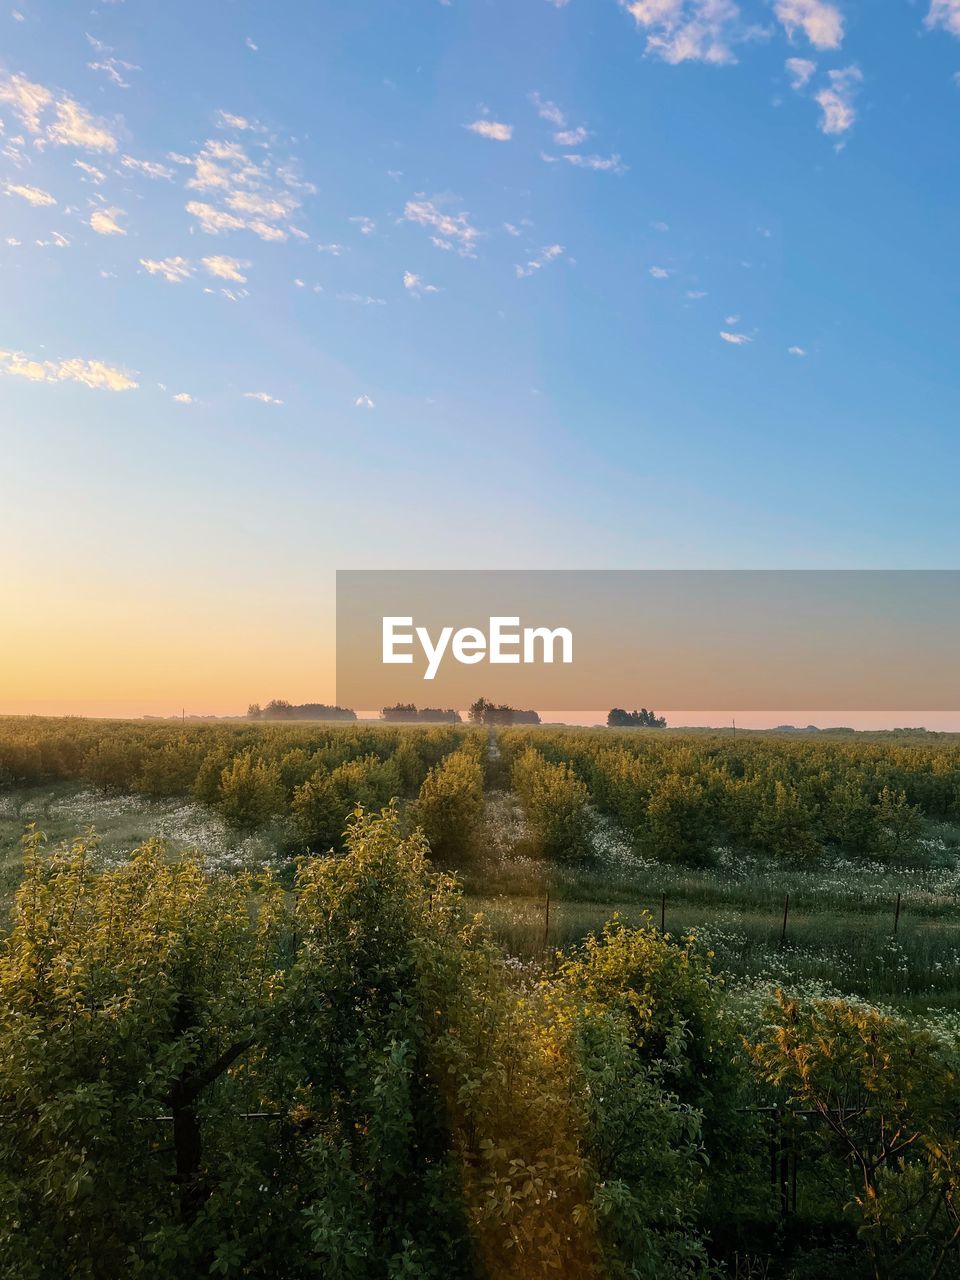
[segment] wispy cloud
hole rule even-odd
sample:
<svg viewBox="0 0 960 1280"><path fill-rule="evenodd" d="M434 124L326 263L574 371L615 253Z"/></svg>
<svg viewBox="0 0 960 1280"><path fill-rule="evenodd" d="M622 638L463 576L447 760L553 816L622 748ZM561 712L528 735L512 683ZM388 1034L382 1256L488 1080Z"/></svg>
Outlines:
<svg viewBox="0 0 960 1280"><path fill-rule="evenodd" d="M9 106L22 125L32 134L38 134L41 130L41 118L53 100L53 94L43 86L31 82L21 74L7 75L0 74L0 102Z"/></svg>
<svg viewBox="0 0 960 1280"><path fill-rule="evenodd" d="M222 255L215 255L202 258L202 263L207 272L212 276L238 283L245 284L248 278L241 272L251 266L249 262Z"/></svg>
<svg viewBox="0 0 960 1280"><path fill-rule="evenodd" d="M516 264L515 269L517 278L527 278L564 254L563 245L553 244L542 249L537 257L524 264Z"/></svg>
<svg viewBox="0 0 960 1280"><path fill-rule="evenodd" d="M136 389L139 385L129 373L100 361L75 358L58 361L32 359L23 352L0 351L0 373L24 378L30 381L51 383L72 381L93 389L116 391Z"/></svg>
<svg viewBox="0 0 960 1280"><path fill-rule="evenodd" d="M187 212L198 221L201 230L208 234L216 235L226 231L243 229L246 225L245 221L235 215L219 209L205 202L189 201L185 207Z"/></svg>
<svg viewBox="0 0 960 1280"><path fill-rule="evenodd" d="M190 200L186 206L187 212L196 219L202 231L211 234L247 229L266 241L286 240L289 234L302 234L290 221L302 204L297 192L313 192L313 187L299 180L290 165L276 163L268 153L255 161L240 142L209 138L195 157L170 156L176 162L190 165L194 172L185 185L188 190L202 193L215 200Z"/></svg>
<svg viewBox="0 0 960 1280"><path fill-rule="evenodd" d="M658 280L667 279L670 274L669 270L657 265L649 267L649 272L650 276Z"/></svg>
<svg viewBox="0 0 960 1280"><path fill-rule="evenodd" d="M808 83L816 70L816 63L807 59L799 58L788 58L784 64L790 78L791 88L798 91L802 90Z"/></svg>
<svg viewBox="0 0 960 1280"><path fill-rule="evenodd" d="M124 210L116 207L111 207L103 209L99 209L90 214L89 225L97 234L105 236L115 235L122 236L127 234L126 230L116 221L120 217L126 216Z"/></svg>
<svg viewBox="0 0 960 1280"><path fill-rule="evenodd" d="M262 127L255 121L220 109L216 116L217 127L242 131L259 131Z"/></svg>
<svg viewBox="0 0 960 1280"><path fill-rule="evenodd" d="M788 353L795 357L805 357L807 353L806 349L795 345L788 348Z"/></svg>
<svg viewBox="0 0 960 1280"><path fill-rule="evenodd" d="M362 394L355 398L354 403L355 407L371 410L375 408L375 402L368 394Z"/></svg>
<svg viewBox="0 0 960 1280"><path fill-rule="evenodd" d="M256 392L247 392L243 393L244 398L250 399L265 404L276 406L283 405L283 400L275 397L264 391L258 391Z"/></svg>
<svg viewBox="0 0 960 1280"><path fill-rule="evenodd" d="M368 236L373 235L376 229L376 224L375 220L365 215L350 216L349 221L356 225L361 235Z"/></svg>
<svg viewBox="0 0 960 1280"><path fill-rule="evenodd" d="M829 135L839 135L850 129L856 120L856 113L853 103L854 95L863 78L861 71L855 64L841 70L830 70L829 75L829 86L821 89L814 96L822 112L819 128L823 133Z"/></svg>
<svg viewBox="0 0 960 1280"><path fill-rule="evenodd" d="M925 25L929 28L940 27L954 35L960 36L960 0L931 0L930 8L925 20Z"/></svg>
<svg viewBox="0 0 960 1280"><path fill-rule="evenodd" d="M707 290L687 290L685 296L691 300L700 300L708 296Z"/></svg>
<svg viewBox="0 0 960 1280"><path fill-rule="evenodd" d="M130 84L124 77L124 73L142 70L139 66L113 56L109 56L101 60L88 63L88 69L104 75L117 87L123 89L130 89Z"/></svg>
<svg viewBox="0 0 960 1280"><path fill-rule="evenodd" d="M5 189L7 194L17 196L34 206L52 206L57 204L56 198L48 192L33 186L7 183Z"/></svg>
<svg viewBox="0 0 960 1280"><path fill-rule="evenodd" d="M555 144L560 147L576 147L580 145L590 136L589 131L584 127L580 126L575 128L562 130L554 133L553 138Z"/></svg>
<svg viewBox="0 0 960 1280"><path fill-rule="evenodd" d="M744 333L721 330L719 336L726 343L737 346L745 345L753 341L750 337Z"/></svg>
<svg viewBox="0 0 960 1280"><path fill-rule="evenodd" d="M159 275L169 283L175 284L182 283L193 275L194 269L188 260L181 257L170 257L160 260L140 258L140 264L150 275Z"/></svg>
<svg viewBox="0 0 960 1280"><path fill-rule="evenodd" d="M93 151L116 152L118 145L116 138L108 125L94 116L70 97L58 94L42 85L29 81L24 75L0 73L0 104L6 104L28 132L35 136L38 145L45 143Z"/></svg>
<svg viewBox="0 0 960 1280"><path fill-rule="evenodd" d="M141 173L152 179L160 179L173 180L174 172L168 167L159 163L141 160L129 155L124 155L121 160L122 166L132 171Z"/></svg>
<svg viewBox="0 0 960 1280"><path fill-rule="evenodd" d="M74 101L68 98L56 103L56 118L47 131L47 138L56 145L73 147L86 150L115 153L118 147L117 140L106 124L95 117Z"/></svg>
<svg viewBox="0 0 960 1280"><path fill-rule="evenodd" d="M438 287L431 284L425 283L420 275L406 271L403 276L404 289L415 296L420 296L424 294L434 294L439 292Z"/></svg>
<svg viewBox="0 0 960 1280"><path fill-rule="evenodd" d="M481 234L471 223L469 215L465 212L450 214L438 209L434 202L426 200L413 200L406 203L404 211L404 219L427 228L433 233L431 239L437 247L448 251L454 250L464 257L475 257L475 245Z"/></svg>
<svg viewBox="0 0 960 1280"><path fill-rule="evenodd" d="M626 172L626 167L622 162L619 154L604 156L594 154L566 153L561 158L573 166L599 172L609 172L620 174Z"/></svg>
<svg viewBox="0 0 960 1280"><path fill-rule="evenodd" d="M844 30L842 14L835 6L822 0L777 0L774 13L791 39L797 31L802 31L811 44L822 50L839 48L842 42Z"/></svg>
<svg viewBox="0 0 960 1280"><path fill-rule="evenodd" d="M196 402L193 396L188 393L183 392L172 395L172 398L174 402L185 405L192 405Z"/></svg>
<svg viewBox="0 0 960 1280"><path fill-rule="evenodd" d="M84 173L89 181L96 185L101 185L106 179L106 175L97 167L85 161L78 159L74 159L74 167Z"/></svg>
<svg viewBox="0 0 960 1280"><path fill-rule="evenodd" d="M386 300L381 298L356 292L349 291L336 294L338 300L365 306L382 306L386 305Z"/></svg>
<svg viewBox="0 0 960 1280"><path fill-rule="evenodd" d="M744 37L738 5L732 0L620 0L621 5L632 15L638 26L647 32L647 52L671 64L689 61L701 61L717 65L727 64L736 61L732 46L737 40Z"/></svg>
<svg viewBox="0 0 960 1280"><path fill-rule="evenodd" d="M567 122L565 114L557 104L549 100L544 100L538 92L532 92L529 96L540 117L558 129L564 128Z"/></svg>
<svg viewBox="0 0 960 1280"><path fill-rule="evenodd" d="M504 142L511 140L513 133L513 126L502 122L481 119L462 126L466 129L484 138Z"/></svg>

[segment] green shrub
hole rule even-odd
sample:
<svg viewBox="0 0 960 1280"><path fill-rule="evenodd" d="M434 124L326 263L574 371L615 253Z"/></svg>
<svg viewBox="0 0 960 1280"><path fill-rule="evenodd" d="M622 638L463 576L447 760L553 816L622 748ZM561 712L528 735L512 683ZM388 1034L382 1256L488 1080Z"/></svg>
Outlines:
<svg viewBox="0 0 960 1280"><path fill-rule="evenodd" d="M531 827L538 852L547 858L570 862L592 856L589 841L590 826L587 806L589 798L587 787L567 763L548 763L536 749L528 748L515 762L512 773L513 786L521 800Z"/></svg>
<svg viewBox="0 0 960 1280"><path fill-rule="evenodd" d="M248 751L237 757L222 771L217 802L217 808L227 823L240 831L249 831L261 826L280 811L283 805L283 795L278 766L266 762Z"/></svg>
<svg viewBox="0 0 960 1280"><path fill-rule="evenodd" d="M474 753L460 750L450 754L430 770L421 787L413 812L414 819L422 828L434 857L443 861L458 861L474 849L483 816L483 771Z"/></svg>

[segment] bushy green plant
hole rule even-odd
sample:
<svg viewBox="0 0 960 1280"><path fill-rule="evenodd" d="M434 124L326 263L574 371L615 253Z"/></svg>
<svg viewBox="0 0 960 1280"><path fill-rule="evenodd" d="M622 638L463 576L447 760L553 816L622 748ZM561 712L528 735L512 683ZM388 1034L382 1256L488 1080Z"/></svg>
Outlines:
<svg viewBox="0 0 960 1280"><path fill-rule="evenodd" d="M837 1196L866 1251L873 1277L922 1277L927 1280L956 1275L960 1269L960 1045L956 1038L941 1038L898 1017L839 999L798 1001L781 994L768 1011L765 1032L748 1046L759 1075L791 1104L807 1109L819 1118L814 1140L824 1154L820 1175L832 1179Z"/></svg>
<svg viewBox="0 0 960 1280"><path fill-rule="evenodd" d="M281 811L283 804L283 794L278 766L255 756L252 751L247 751L233 760L221 773L217 807L226 821L237 830L248 831L259 827Z"/></svg>
<svg viewBox="0 0 960 1280"><path fill-rule="evenodd" d="M441 861L460 861L474 849L483 817L483 770L474 753L468 751L452 752L429 771L421 787L413 813L414 820L422 827L434 856Z"/></svg>
<svg viewBox="0 0 960 1280"><path fill-rule="evenodd" d="M568 764L547 762L534 748L529 748L514 762L512 774L513 785L523 805L534 836L537 851L545 857L562 861L573 861L590 856L588 803L589 795L587 787Z"/></svg>

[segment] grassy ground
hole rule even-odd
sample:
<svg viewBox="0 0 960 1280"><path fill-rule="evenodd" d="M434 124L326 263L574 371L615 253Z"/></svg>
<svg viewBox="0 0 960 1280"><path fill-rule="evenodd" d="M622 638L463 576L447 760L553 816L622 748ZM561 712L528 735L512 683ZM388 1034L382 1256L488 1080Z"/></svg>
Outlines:
<svg viewBox="0 0 960 1280"><path fill-rule="evenodd" d="M711 869L682 868L637 855L613 828L598 819L592 859L575 868L548 867L531 855L522 815L512 794L496 791L487 798L487 819L480 858L461 872L471 906L486 915L495 934L512 953L526 959L577 942L618 912L628 923L659 922L664 895L666 930L678 936L695 928L731 981L840 992L906 1008L960 1010L960 832L932 827L910 866L824 854L813 868L799 868L724 851ZM26 824L34 821L54 843L92 828L100 834L104 858L119 859L151 835L163 836L172 853L198 847L212 866L228 869L274 859L277 844L270 830L240 840L211 811L182 800L154 800L134 795L109 795L75 783L0 793L0 902L8 902L20 875L20 839ZM784 895L790 895L787 929L783 936ZM903 895L900 919L894 931L897 893ZM550 893L549 927L546 918L546 893Z"/></svg>
<svg viewBox="0 0 960 1280"><path fill-rule="evenodd" d="M498 792L488 798L486 853L464 876L472 904L486 915L496 936L514 954L529 958L578 941L618 912L628 923L652 922L678 936L695 929L730 980L859 995L875 1002L917 1009L960 1009L960 833L955 828L931 827L909 865L824 853L813 867L795 867L778 861L720 851L716 867L701 870L675 866L637 855L610 825L599 819L594 835L594 859L574 868L549 867L521 852L528 843L521 813L512 797ZM785 895L789 895L786 933L783 927ZM546 894L550 891L549 928L546 917ZM896 918L897 893L901 895L900 917Z"/></svg>
<svg viewBox="0 0 960 1280"><path fill-rule="evenodd" d="M0 792L0 906L7 906L20 879L21 858L20 843L27 824L34 823L54 845L93 829L101 839L102 855L109 860L120 859L150 837L159 836L166 840L172 854L188 849L199 849L212 865L230 869L273 858L274 848L269 831L245 838L236 837L211 811L181 799L152 800L139 795L109 794L76 783L59 783L53 785Z"/></svg>

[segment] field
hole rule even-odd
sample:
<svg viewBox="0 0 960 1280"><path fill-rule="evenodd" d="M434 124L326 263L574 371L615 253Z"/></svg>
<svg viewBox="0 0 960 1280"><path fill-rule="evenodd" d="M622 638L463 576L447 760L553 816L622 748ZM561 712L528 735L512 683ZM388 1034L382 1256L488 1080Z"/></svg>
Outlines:
<svg viewBox="0 0 960 1280"><path fill-rule="evenodd" d="M477 983L480 1019L510 1041L529 1107L554 1107L552 1153L535 1178L591 1228L562 1241L513 1187L496 1210L482 1198L502 1174L493 1102L455 1118L494 1084L455 1056L445 1069L464 1079L458 1101L444 1093L456 1162L493 1162L479 1185L462 1184L469 1248L486 1258L477 1275L585 1275L817 1277L842 1264L854 1277L959 1275L960 1117L954 1099L960 1033L960 741L943 735L774 736L524 729L291 725L175 725L0 719L0 890L7 910L26 871L11 935L18 955L31 883L91 904L162 840L149 882L197 865L193 893L239 892L250 902L275 902L277 1001L293 989L307 875L329 899L324 947L333 946L344 893L357 897L335 972L361 964L366 912L435 950L462 975L427 998L445 1009L443 1031L413 1019L395 1045L423 1042L428 1057L452 1053L474 1015L470 983ZM285 1114L264 1063L211 1092L210 1128L231 1089L245 1112ZM214 1266L224 1221L183 1196L159 1218L203 1243L182 1247ZM612 1071L605 1087L624 1112L569 1110L596 1070ZM609 1226L603 1188L622 1183L638 1237ZM346 1243L328 1223L319 1274L345 1274ZM621 1123L654 1146L613 1156L601 1134ZM361 1016L363 1051L349 1070L376 1078L372 1012ZM377 1156L353 1154L350 1174L377 1200ZM374 986L423 982L399 975L396 943L376 965ZM87 1275L105 1274L72 1238L55 1257ZM559 1164L559 1132L568 1135L581 1189L574 1195ZM16 1252L15 1233L0 1236L0 1257L12 1275L31 1275ZM359 805L374 813L393 802L392 814L342 839ZM421 828L433 863L457 878L433 882L415 854ZM225 1260L219 1274L262 1274L249 1238L233 1271ZM26 979L7 960L5 998L17 1004ZM783 1127L792 1110L829 1122L802 1133ZM42 831L48 852L20 856L24 829ZM846 1171L852 1156L868 1162L867 1199ZM78 1140L67 1122L51 1142L60 1162ZM911 1129L908 1156L887 1142L891 1123ZM664 1140L678 1164L655 1175L654 1149ZM875 1074L874 1045L883 1043L892 1094ZM429 905L452 893L441 933L435 905L413 909L420 893ZM652 1232L660 1243L641 1267L638 1241ZM292 1245L290 1275L315 1274ZM735 1183L744 1201L732 1219L723 1207ZM43 1033L52 1054L64 1025L55 1019ZM663 1179L659 1206L643 1200L651 1180ZM801 1058L790 1047L790 1025L804 1029ZM520 1270L503 1241L531 1250ZM129 1224L101 1228L113 1249ZM283 1085L304 1100L320 1085ZM285 1212L304 1213L299 1186ZM484 1131L494 1146L468 1154ZM143 925L139 907L130 918L133 937ZM929 1101L907 1104L914 1087ZM3 1087L17 1106L12 1076Z"/></svg>
<svg viewBox="0 0 960 1280"><path fill-rule="evenodd" d="M487 792L478 860L461 871L470 905L487 918L495 936L513 955L538 958L546 948L569 947L616 914L631 924L647 918L680 937L695 929L716 953L716 968L737 979L787 984L816 983L825 991L853 994L902 1008L960 1009L960 828L947 823L929 825L913 862L891 865L873 858L824 853L814 869L784 867L779 860L723 850L715 868L685 868L637 854L608 821L595 814L590 835L591 859L582 866L557 867L525 853L530 839L521 808L512 792ZM0 892L8 902L20 877L20 841L27 823L35 823L54 844L91 829L97 832L105 860L120 859L153 835L164 839L172 855L198 849L212 868L235 870L286 860L277 854L283 828L238 834L214 810L185 799L150 799L134 793L112 793L73 782L8 790L0 796ZM783 928L784 902L788 896L786 932Z"/></svg>

